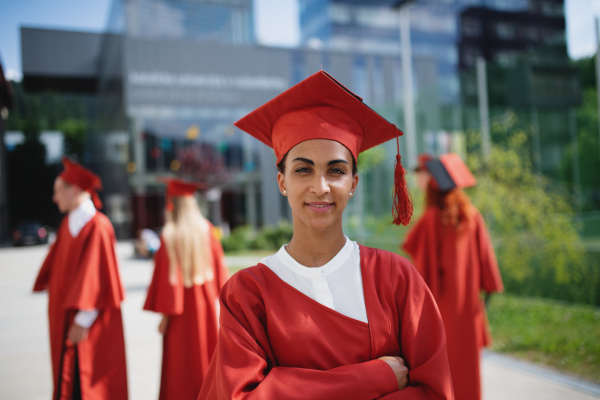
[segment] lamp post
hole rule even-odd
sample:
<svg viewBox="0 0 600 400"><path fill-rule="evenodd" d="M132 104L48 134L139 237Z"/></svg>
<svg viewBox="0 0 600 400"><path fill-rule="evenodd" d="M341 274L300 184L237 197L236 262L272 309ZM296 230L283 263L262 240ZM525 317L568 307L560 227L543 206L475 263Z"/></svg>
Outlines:
<svg viewBox="0 0 600 400"><path fill-rule="evenodd" d="M599 128L600 128L600 24L599 19L597 16L595 19L595 29L596 51L595 59L596 63L596 82L597 90L598 106ZM599 140L600 138L600 130L599 131ZM600 139L599 141L599 148L600 146Z"/></svg>
<svg viewBox="0 0 600 400"><path fill-rule="evenodd" d="M486 62L484 58L480 56L477 59L476 69L477 73L478 104L482 137L482 148L483 158L485 162L489 161L491 149L490 131L488 98L487 85L487 77Z"/></svg>
<svg viewBox="0 0 600 400"><path fill-rule="evenodd" d="M413 78L412 63L412 56L410 32L410 15L408 7L412 2L412 0L401 0L393 3L393 7L398 11L399 19L399 30L401 50L401 57L402 67L404 115L405 126L403 130L406 136L407 152L407 161L406 166L411 169L415 167L417 162L416 124L414 102Z"/></svg>

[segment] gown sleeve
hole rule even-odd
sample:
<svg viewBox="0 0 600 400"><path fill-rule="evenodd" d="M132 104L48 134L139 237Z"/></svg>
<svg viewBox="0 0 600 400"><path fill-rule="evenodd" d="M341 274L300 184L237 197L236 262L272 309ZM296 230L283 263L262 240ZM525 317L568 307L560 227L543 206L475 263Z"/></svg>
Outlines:
<svg viewBox="0 0 600 400"><path fill-rule="evenodd" d="M59 226L56 236L56 240L50 246L49 251L41 267L33 287L34 292L44 291L49 283L52 270L52 265L54 265L54 261L56 253L56 249L61 238L66 225L65 219Z"/></svg>
<svg viewBox="0 0 600 400"><path fill-rule="evenodd" d="M161 236L161 244L154 257L154 262L155 266L153 276L150 285L148 289L147 296L143 309L171 316L182 315L184 307L184 292L180 274L177 275L177 283L171 284L169 278L169 259L163 238Z"/></svg>
<svg viewBox="0 0 600 400"><path fill-rule="evenodd" d="M479 249L478 249L481 273L481 289L488 293L503 291L503 284L499 270L494 250L488 230L481 214L477 211L475 219L476 225L476 236Z"/></svg>
<svg viewBox="0 0 600 400"><path fill-rule="evenodd" d="M64 306L68 309L82 309L86 310L97 309L119 309L121 302L124 298L124 291L121 282L115 250L116 241L113 228L106 216L99 216L91 221L95 221L89 236L84 244L84 251L73 281L65 297Z"/></svg>
<svg viewBox="0 0 600 400"><path fill-rule="evenodd" d="M407 387L402 390L383 396L382 399L389 400L431 400L454 399L453 389L447 355L446 339L444 325L434 299L426 285L418 274L410 269L408 271L410 278L404 286L396 290L396 301L399 312L399 318L401 329L400 333L402 356L409 370L409 382Z"/></svg>
<svg viewBox="0 0 600 400"><path fill-rule="evenodd" d="M56 241L54 244L50 245L50 249L39 272L33 287L34 292L44 291L49 283L52 268L51 267L54 263L55 250L54 252Z"/></svg>
<svg viewBox="0 0 600 400"><path fill-rule="evenodd" d="M247 295L240 300L241 293L247 292L239 283L239 276L235 276L230 279L221 292L221 323L217 345L211 363L198 399L238 400L265 399L326 399L341 398L351 400L361 400L374 399L397 390L397 381L391 368L383 361L377 359L358 364L347 365L325 371L305 368L275 366L268 341L268 336L260 317L264 312L264 305L257 296Z"/></svg>

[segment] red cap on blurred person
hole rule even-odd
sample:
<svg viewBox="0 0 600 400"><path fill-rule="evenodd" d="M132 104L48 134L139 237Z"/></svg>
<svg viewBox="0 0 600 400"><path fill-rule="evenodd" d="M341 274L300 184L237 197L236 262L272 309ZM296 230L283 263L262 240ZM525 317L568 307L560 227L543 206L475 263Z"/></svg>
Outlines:
<svg viewBox="0 0 600 400"><path fill-rule="evenodd" d="M95 174L88 169L85 168L78 163L72 160L67 157L63 157L62 160L64 168L63 172L59 174L59 177L70 184L74 185L91 194L94 205L97 209L102 209L102 203L98 196L97 191L102 189L101 179Z"/></svg>
<svg viewBox="0 0 600 400"><path fill-rule="evenodd" d="M360 152L364 151L396 137L398 150L396 161L394 187L394 204L393 211L395 224L409 224L412 214L412 204L405 180L405 172L400 161L398 137L404 134L395 125L387 121L364 103L361 98L350 91L326 72L321 70L295 85L239 120L233 124L274 149L279 164L291 148L304 141L314 139L327 139L339 142L348 149L356 161Z"/></svg>
<svg viewBox="0 0 600 400"><path fill-rule="evenodd" d="M414 171L416 172L421 171L425 171L427 170L426 163L427 162L433 159L432 155L428 153L422 153L418 155L418 164Z"/></svg>
<svg viewBox="0 0 600 400"><path fill-rule="evenodd" d="M432 175L440 191L447 191L456 188L465 188L477 185L476 184L476 180L466 165L458 155L454 153L449 153L441 156L437 159L432 159L425 162L426 168Z"/></svg>
<svg viewBox="0 0 600 400"><path fill-rule="evenodd" d="M193 196L196 191L202 189L207 189L208 187L206 184L198 182L192 182L186 181L182 179L173 177L160 177L156 180L167 184L166 192L167 202L166 206L168 210L173 210L172 196L173 197Z"/></svg>

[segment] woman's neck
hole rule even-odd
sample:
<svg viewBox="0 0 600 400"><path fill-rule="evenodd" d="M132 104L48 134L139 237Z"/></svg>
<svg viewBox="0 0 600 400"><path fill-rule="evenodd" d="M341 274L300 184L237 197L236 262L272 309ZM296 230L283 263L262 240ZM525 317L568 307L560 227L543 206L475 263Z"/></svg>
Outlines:
<svg viewBox="0 0 600 400"><path fill-rule="evenodd" d="M331 260L343 247L347 242L340 225L339 229L335 229L333 232L330 230L319 232L312 231L309 233L298 232L295 228L293 236L286 248L287 252L299 263L307 267L321 267Z"/></svg>

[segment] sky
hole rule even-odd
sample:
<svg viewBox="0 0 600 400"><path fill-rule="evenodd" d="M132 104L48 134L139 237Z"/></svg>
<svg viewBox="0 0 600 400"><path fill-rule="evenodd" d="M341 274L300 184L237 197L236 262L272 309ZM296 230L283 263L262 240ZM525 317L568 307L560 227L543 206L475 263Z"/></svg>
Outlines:
<svg viewBox="0 0 600 400"><path fill-rule="evenodd" d="M97 32L103 31L107 21L111 0L8 0L1 3L0 10L0 58L6 75L11 79L20 79L21 73L19 26L40 27ZM275 46L292 47L299 42L298 0L255 0L255 25L257 40L262 44ZM590 56L595 53L595 36L594 17L600 17L600 0L565 0L565 10L567 26L567 42L569 54L574 59Z"/></svg>

